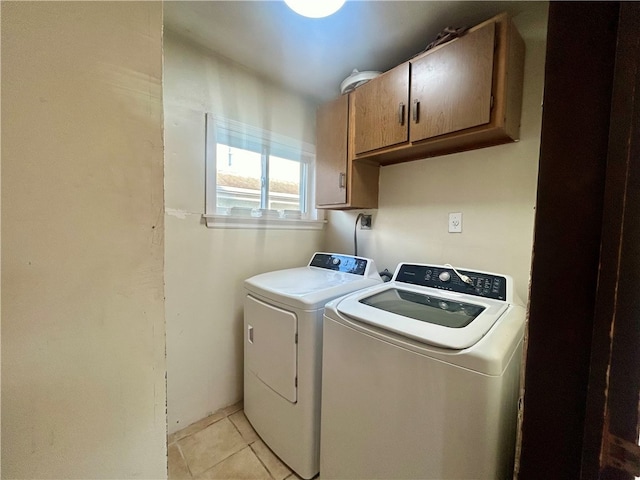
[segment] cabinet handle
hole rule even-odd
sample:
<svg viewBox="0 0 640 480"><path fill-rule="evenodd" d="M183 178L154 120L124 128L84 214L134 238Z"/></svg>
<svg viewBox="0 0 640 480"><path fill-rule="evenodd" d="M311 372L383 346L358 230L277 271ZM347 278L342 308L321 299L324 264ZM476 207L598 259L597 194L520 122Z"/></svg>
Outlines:
<svg viewBox="0 0 640 480"><path fill-rule="evenodd" d="M339 188L345 188L346 182L346 174L344 173L340 173L339 176Z"/></svg>
<svg viewBox="0 0 640 480"><path fill-rule="evenodd" d="M249 325L248 324L247 332L248 336L247 338L249 343L253 344L253 337L254 339L253 330L253 326Z"/></svg>
<svg viewBox="0 0 640 480"><path fill-rule="evenodd" d="M402 125L404 125L404 114L405 106L403 102L400 102L399 104L398 115L399 124Z"/></svg>
<svg viewBox="0 0 640 480"><path fill-rule="evenodd" d="M414 124L419 122L419 107L420 103L419 100L414 100L413 105L413 109L412 111Z"/></svg>

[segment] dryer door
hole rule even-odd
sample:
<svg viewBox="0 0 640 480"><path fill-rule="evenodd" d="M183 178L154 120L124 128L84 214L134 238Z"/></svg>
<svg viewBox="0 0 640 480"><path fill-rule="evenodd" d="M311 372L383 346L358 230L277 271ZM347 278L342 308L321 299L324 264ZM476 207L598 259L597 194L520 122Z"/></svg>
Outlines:
<svg viewBox="0 0 640 480"><path fill-rule="evenodd" d="M245 298L245 366L263 382L277 393L290 402L295 403L297 399L297 346L296 342L297 324L297 317L294 313L266 303L248 294Z"/></svg>

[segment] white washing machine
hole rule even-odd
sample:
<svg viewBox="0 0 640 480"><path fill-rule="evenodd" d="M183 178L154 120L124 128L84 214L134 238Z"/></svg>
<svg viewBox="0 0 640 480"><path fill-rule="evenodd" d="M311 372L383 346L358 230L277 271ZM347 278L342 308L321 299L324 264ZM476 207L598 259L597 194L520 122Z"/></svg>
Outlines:
<svg viewBox="0 0 640 480"><path fill-rule="evenodd" d="M255 276L245 281L246 294L244 304L244 412L253 427L268 446L291 468L302 478L309 479L319 472L320 400L321 378L322 327L324 305L330 300L363 288L382 283L373 261L366 258L327 253L315 253L307 266L271 272Z"/></svg>
<svg viewBox="0 0 640 480"><path fill-rule="evenodd" d="M320 471L322 479L511 479L517 424L517 410L525 310L514 294L510 276L456 269L447 265L399 264L391 282L363 290L328 303L325 309L322 378L321 455Z"/></svg>

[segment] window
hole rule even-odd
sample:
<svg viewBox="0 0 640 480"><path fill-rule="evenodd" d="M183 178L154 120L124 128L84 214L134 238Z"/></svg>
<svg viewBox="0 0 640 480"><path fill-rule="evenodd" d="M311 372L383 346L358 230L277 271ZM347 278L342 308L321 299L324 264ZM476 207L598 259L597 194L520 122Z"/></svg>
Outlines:
<svg viewBox="0 0 640 480"><path fill-rule="evenodd" d="M322 222L317 222L312 195L313 169L315 157L313 146L266 131L235 122L218 118L208 114L206 120L206 212L204 216L209 227L262 228L322 228Z"/></svg>

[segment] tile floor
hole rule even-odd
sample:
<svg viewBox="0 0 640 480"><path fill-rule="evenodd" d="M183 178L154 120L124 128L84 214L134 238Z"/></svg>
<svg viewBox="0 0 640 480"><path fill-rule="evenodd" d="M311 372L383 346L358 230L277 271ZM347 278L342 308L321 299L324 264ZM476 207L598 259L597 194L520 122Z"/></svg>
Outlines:
<svg viewBox="0 0 640 480"><path fill-rule="evenodd" d="M271 452L258 436L244 415L241 402L215 413L173 434L168 436L168 480L214 479L237 480L261 479L268 480L295 480L299 478Z"/></svg>

